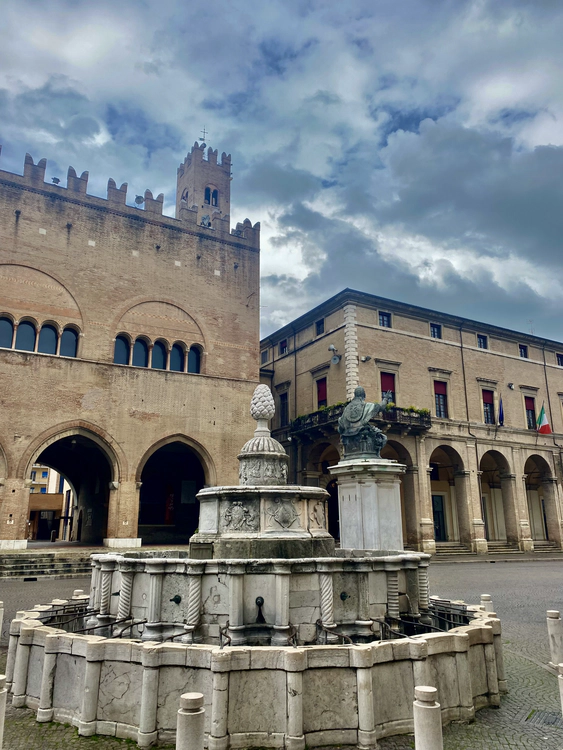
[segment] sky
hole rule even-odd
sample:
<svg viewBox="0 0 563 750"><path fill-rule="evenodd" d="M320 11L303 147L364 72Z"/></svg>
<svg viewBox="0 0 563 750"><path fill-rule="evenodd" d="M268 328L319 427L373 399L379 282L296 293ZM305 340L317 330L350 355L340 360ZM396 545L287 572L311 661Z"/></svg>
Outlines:
<svg viewBox="0 0 563 750"><path fill-rule="evenodd" d="M558 0L267 0L216 0L212 3L134 0L3 0L0 27L0 169L21 173L25 153L48 160L46 180L58 176L65 185L68 165L90 172L89 193L105 197L108 177L129 184L128 203L146 189L165 194L165 212L173 216L176 169L205 126L208 145L233 155L232 224L245 218L262 222L262 332L264 336L346 287L563 341L563 43L563 4Z"/></svg>

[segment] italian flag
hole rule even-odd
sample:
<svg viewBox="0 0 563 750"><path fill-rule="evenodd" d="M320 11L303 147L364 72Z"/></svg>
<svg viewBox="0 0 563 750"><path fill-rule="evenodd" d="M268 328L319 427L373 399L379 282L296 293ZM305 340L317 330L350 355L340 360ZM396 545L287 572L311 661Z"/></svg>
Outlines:
<svg viewBox="0 0 563 750"><path fill-rule="evenodd" d="M548 421L545 411L544 404L542 403L541 410L537 420L537 429L538 433L543 434L551 434L552 432L551 428Z"/></svg>

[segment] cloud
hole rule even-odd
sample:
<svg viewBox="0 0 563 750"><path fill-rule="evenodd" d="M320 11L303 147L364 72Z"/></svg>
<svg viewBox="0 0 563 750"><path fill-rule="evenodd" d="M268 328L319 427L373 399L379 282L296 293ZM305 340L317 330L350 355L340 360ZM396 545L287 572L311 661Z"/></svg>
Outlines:
<svg viewBox="0 0 563 750"><path fill-rule="evenodd" d="M205 125L211 146L233 153L232 222L248 217L262 222L263 314L265 333L347 286L454 313L558 338L562 304L563 94L562 63L563 6L553 0L462 0L452 4L425 0L354 0L342 5L319 0L218 0L211 6L162 0L157 9L145 0L89 3L58 0L43 5L31 0L5 0L0 38L0 136L3 168L20 172L25 151L49 159L49 174L64 173L68 164L90 171L90 191L104 196L108 176L130 184L130 193L164 192L168 207L173 206L176 168Z"/></svg>

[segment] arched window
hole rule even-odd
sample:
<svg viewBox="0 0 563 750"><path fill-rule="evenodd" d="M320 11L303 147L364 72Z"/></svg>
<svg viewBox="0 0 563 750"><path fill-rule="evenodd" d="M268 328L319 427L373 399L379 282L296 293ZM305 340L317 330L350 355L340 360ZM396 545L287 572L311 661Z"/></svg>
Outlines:
<svg viewBox="0 0 563 750"><path fill-rule="evenodd" d="M148 348L147 344L145 340L139 338L135 341L133 349L133 358L132 362L133 366L142 367L148 367Z"/></svg>
<svg viewBox="0 0 563 750"><path fill-rule="evenodd" d="M39 352L49 354L56 354L58 335L56 328L50 324L42 325L39 336L38 349Z"/></svg>
<svg viewBox="0 0 563 750"><path fill-rule="evenodd" d="M185 188L182 193L181 198L182 201L188 202L189 193L187 188Z"/></svg>
<svg viewBox="0 0 563 750"><path fill-rule="evenodd" d="M6 317L2 317L0 320L0 347L5 348L12 348L13 332L13 323L10 319Z"/></svg>
<svg viewBox="0 0 563 750"><path fill-rule="evenodd" d="M166 369L167 351L166 347L164 343L160 341L156 341L153 347L152 354L151 367L155 369L159 369L163 370Z"/></svg>
<svg viewBox="0 0 563 750"><path fill-rule="evenodd" d="M211 202L211 191L210 187L206 187L205 189L204 202L206 204L210 204Z"/></svg>
<svg viewBox="0 0 563 750"><path fill-rule="evenodd" d="M78 332L71 328L65 328L62 333L60 349L60 355L67 357L77 357L78 339Z"/></svg>
<svg viewBox="0 0 563 750"><path fill-rule="evenodd" d="M170 365L169 369L173 371L183 372L184 370L185 357L183 348L180 344L176 343L172 347L170 355Z"/></svg>
<svg viewBox="0 0 563 750"><path fill-rule="evenodd" d="M199 348L195 346L192 346L189 351L188 356L188 373L200 373L201 358L201 354Z"/></svg>
<svg viewBox="0 0 563 750"><path fill-rule="evenodd" d="M19 323L17 330L15 348L19 350L28 351L34 351L35 348L36 334L35 326L29 321L24 321Z"/></svg>
<svg viewBox="0 0 563 750"><path fill-rule="evenodd" d="M114 363L118 364L127 365L129 364L130 345L128 338L122 335L116 336L114 351Z"/></svg>
<svg viewBox="0 0 563 750"><path fill-rule="evenodd" d="M212 193L212 198L211 202L212 206L218 206L218 190L214 189Z"/></svg>

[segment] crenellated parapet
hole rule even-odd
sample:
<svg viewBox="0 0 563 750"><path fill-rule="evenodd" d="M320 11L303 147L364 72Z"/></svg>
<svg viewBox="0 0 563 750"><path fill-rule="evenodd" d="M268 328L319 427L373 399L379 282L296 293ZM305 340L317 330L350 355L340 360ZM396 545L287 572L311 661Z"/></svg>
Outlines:
<svg viewBox="0 0 563 750"><path fill-rule="evenodd" d="M89 171L84 171L79 175L73 166L68 167L66 188L56 177L50 182L45 182L47 159L43 158L36 163L29 153L25 156L23 176L0 170L0 179L25 188L31 188L68 200L78 200L97 209L116 210L125 214L154 221L225 241L246 245L259 250L260 227L259 222L253 226L248 218L242 223L238 223L235 229L230 228L229 192L231 157L223 152L220 164L218 160L218 151L209 148L205 154L205 145L196 142L178 171L179 176L184 168L189 169L189 174L194 177L193 164L200 164L203 168L195 173L196 180L191 179L184 198L178 196L176 218L163 215L164 194L160 193L155 197L149 189L135 199L135 205L127 205L128 182L123 182L119 188L113 178L108 179L106 199L87 194ZM205 188L210 185L210 202L206 205ZM213 190L217 191L218 199L214 197Z"/></svg>

